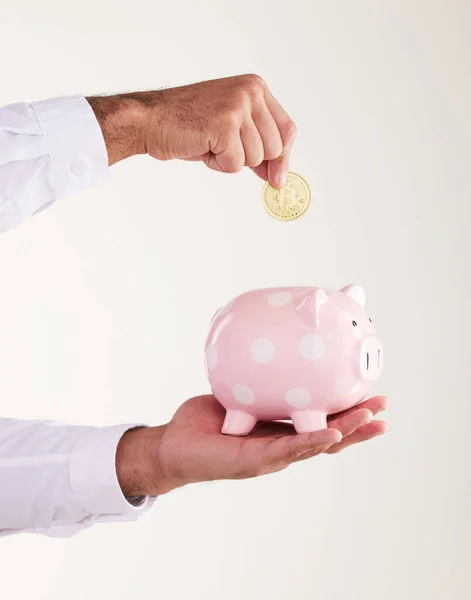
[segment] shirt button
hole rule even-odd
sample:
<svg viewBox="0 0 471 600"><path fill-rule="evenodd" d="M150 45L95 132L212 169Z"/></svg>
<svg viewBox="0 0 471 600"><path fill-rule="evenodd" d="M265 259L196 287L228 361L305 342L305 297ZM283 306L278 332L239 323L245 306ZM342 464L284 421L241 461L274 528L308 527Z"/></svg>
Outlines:
<svg viewBox="0 0 471 600"><path fill-rule="evenodd" d="M87 167L86 163L82 160L80 159L76 159L72 162L71 167L71 169L72 173L78 176L82 175L85 171Z"/></svg>

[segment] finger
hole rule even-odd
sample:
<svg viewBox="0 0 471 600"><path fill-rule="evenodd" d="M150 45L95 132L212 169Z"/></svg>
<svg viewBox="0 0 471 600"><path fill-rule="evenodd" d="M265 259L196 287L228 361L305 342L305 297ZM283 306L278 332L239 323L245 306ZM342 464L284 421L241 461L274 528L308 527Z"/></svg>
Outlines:
<svg viewBox="0 0 471 600"><path fill-rule="evenodd" d="M253 169L254 173L259 177L265 181L267 181L268 177L268 161L264 160L260 165L254 168Z"/></svg>
<svg viewBox="0 0 471 600"><path fill-rule="evenodd" d="M382 411L386 410L388 406L388 401L387 397L383 396L377 396L368 399L345 411L332 415L328 419L329 423L337 420L337 419L350 414L354 412L360 408L367 408L375 415Z"/></svg>
<svg viewBox="0 0 471 600"><path fill-rule="evenodd" d="M385 434L387 430L387 425L384 421L374 420L358 429L353 433L336 444L328 448L325 452L329 454L335 454L348 447L359 443L367 441L375 437Z"/></svg>
<svg viewBox="0 0 471 600"><path fill-rule="evenodd" d="M370 423L372 416L370 410L362 410L350 415L345 416L337 421L334 428L341 432L342 436L341 444L346 437L350 438L355 431ZM305 460L315 455L314 453L309 452L300 456L296 460L296 462L300 460ZM328 448L331 448L340 444L334 444ZM328 452L327 448L324 452ZM333 425L329 425L330 428Z"/></svg>
<svg viewBox="0 0 471 600"><path fill-rule="evenodd" d="M309 433L284 436L270 442L266 446L263 462L268 466L278 463L283 463L288 464L295 461L298 456L307 452L320 453L324 451L332 445L340 442L341 438L341 433L334 429L325 429L318 431Z"/></svg>
<svg viewBox="0 0 471 600"><path fill-rule="evenodd" d="M250 120L243 125L241 129L241 141L244 149L245 159L245 166L252 167L256 167L261 164L264 159L264 145L258 129L253 121Z"/></svg>
<svg viewBox="0 0 471 600"><path fill-rule="evenodd" d="M231 139L223 148L220 152L206 155L204 162L209 168L218 171L228 173L235 173L241 170L245 163L245 154L240 135Z"/></svg>
<svg viewBox="0 0 471 600"><path fill-rule="evenodd" d="M382 421L373 421L363 426L350 435L345 437L338 443L332 445L323 452L327 454L335 454L343 450L352 445L367 441L385 433L387 429L386 423ZM317 455L309 452L298 457L295 462L305 460Z"/></svg>
<svg viewBox="0 0 471 600"><path fill-rule="evenodd" d="M278 158L268 162L268 179L273 187L278 189L286 185L286 177L289 170L289 164L290 154L294 140L294 136L291 141L284 144L283 154Z"/></svg>
<svg viewBox="0 0 471 600"><path fill-rule="evenodd" d="M343 437L348 436L362 426L368 423L372 420L373 416L372 412L365 408L361 408L347 415L345 415L329 423L327 427L333 427L341 432Z"/></svg>
<svg viewBox="0 0 471 600"><path fill-rule="evenodd" d="M377 396L366 400L358 406L367 408L375 415L387 409L389 404L388 398L385 396Z"/></svg>
<svg viewBox="0 0 471 600"><path fill-rule="evenodd" d="M264 155L264 159L268 161L273 160L281 156L283 149L283 144L280 132L274 118L266 106L263 106L252 113L253 121L258 131L263 144Z"/></svg>
<svg viewBox="0 0 471 600"><path fill-rule="evenodd" d="M289 169L289 161L290 155L296 136L296 126L285 110L276 100L267 89L265 95L267 106L276 123L281 137L283 148L280 156L268 162L268 178L272 186L279 188L283 187L286 182L286 175Z"/></svg>
<svg viewBox="0 0 471 600"><path fill-rule="evenodd" d="M371 421L373 415L371 411L365 408L357 408L356 411L348 415L344 415L329 423L329 427L339 430L343 436L349 435L358 428ZM287 435L295 435L296 431L292 423L278 422L259 421L252 431L250 435L254 437L279 437Z"/></svg>

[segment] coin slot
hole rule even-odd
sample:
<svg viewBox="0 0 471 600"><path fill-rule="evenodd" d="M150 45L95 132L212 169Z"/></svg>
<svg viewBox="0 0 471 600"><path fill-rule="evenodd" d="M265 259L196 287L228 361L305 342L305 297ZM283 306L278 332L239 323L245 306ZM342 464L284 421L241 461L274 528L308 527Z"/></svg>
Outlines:
<svg viewBox="0 0 471 600"><path fill-rule="evenodd" d="M366 358L366 370L369 370L369 354L367 351Z"/></svg>

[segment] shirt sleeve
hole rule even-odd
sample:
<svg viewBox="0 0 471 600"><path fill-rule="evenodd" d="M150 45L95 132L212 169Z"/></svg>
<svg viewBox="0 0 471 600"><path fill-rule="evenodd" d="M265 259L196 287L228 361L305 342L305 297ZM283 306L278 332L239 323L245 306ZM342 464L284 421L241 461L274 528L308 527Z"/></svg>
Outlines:
<svg viewBox="0 0 471 600"><path fill-rule="evenodd" d="M21 532L35 532L52 536L67 537L97 522L134 520L146 511L155 500L150 498L125 499L118 483L115 464L116 450L121 436L134 425L112 427L75 427L55 422L0 419L0 536ZM102 182L108 175L108 157L101 129L90 106L83 96L76 95L29 103L20 103L0 108L0 232L14 227L60 198L68 196Z"/></svg>
<svg viewBox="0 0 471 600"><path fill-rule="evenodd" d="M137 425L122 425L103 428L72 426L52 421L25 421L10 419L0 419L0 536L23 532L44 534L53 537L69 537L96 523L103 522L134 521L147 511L156 499L146 497L129 502L123 495L117 478L115 462L118 443L123 434Z"/></svg>
<svg viewBox="0 0 471 600"><path fill-rule="evenodd" d="M96 185L106 179L109 171L107 152L101 129L89 104L83 96L75 95L28 103L19 103L0 108L0 232L14 227L59 199Z"/></svg>

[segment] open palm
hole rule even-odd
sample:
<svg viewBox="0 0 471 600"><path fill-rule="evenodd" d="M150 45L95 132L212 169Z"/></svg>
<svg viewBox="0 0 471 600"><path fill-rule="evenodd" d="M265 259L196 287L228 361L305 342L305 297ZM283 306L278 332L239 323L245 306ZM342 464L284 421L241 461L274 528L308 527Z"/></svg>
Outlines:
<svg viewBox="0 0 471 600"><path fill-rule="evenodd" d="M234 437L220 434L226 411L211 394L192 398L184 403L166 426L160 442L159 462L167 480L172 481L171 488L192 482L227 479L249 478L282 470L292 463L312 457L321 453L335 453L351 445L366 441L386 432L386 423L372 418L387 407L387 399L382 396L376 396L347 411L330 417L327 429L309 433L297 434L291 423L279 422L258 422L250 434L244 437Z"/></svg>

